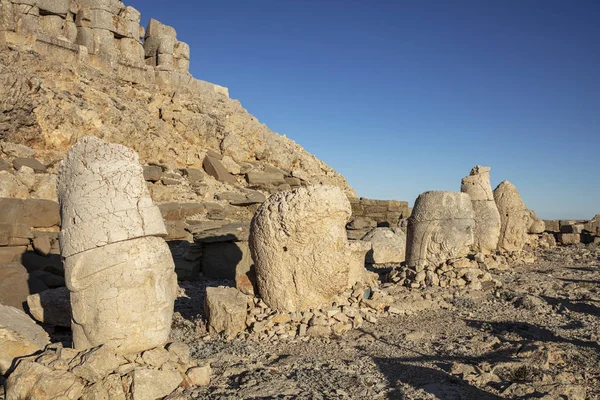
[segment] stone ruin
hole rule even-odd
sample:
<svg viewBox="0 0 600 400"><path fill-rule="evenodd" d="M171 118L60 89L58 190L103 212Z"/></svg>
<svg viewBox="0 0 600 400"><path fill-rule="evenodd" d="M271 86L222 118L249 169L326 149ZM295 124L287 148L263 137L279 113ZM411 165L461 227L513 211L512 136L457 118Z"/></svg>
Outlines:
<svg viewBox="0 0 600 400"><path fill-rule="evenodd" d="M32 49L43 55L55 58L72 65L80 63L94 67L125 81L135 83L155 83L162 87L196 86L210 89L228 96L227 88L194 79L189 73L190 57L190 48L186 43L178 41L175 29L152 18L145 30L140 24L141 14L134 7L124 5L120 0L1 0L0 5L0 43L24 46Z"/></svg>
<svg viewBox="0 0 600 400"><path fill-rule="evenodd" d="M201 366L189 360L189 347L180 343L168 343L177 288L173 259L163 237L166 231L160 212L150 199L136 153L121 145L107 144L96 137L83 137L69 152L59 171L58 190L61 212L60 248L65 261L65 278L69 291L72 315L73 350L59 344L47 346L42 353L23 357L44 347L48 340L34 330L37 326L23 313L13 308L16 317L5 311L0 318L1 347L5 347L0 362L2 373L12 370L6 384L7 399L28 398L50 399L59 398L161 398L182 387L207 385L210 378L210 365Z"/></svg>
<svg viewBox="0 0 600 400"><path fill-rule="evenodd" d="M471 171L470 175L462 179L461 184L461 192L469 194L474 212L475 225L474 232L474 241L473 250L485 254L489 254L496 250L499 241L501 222L499 212L495 202L491 186L489 173L490 167L475 166Z"/></svg>
<svg viewBox="0 0 600 400"><path fill-rule="evenodd" d="M159 208L151 203L136 154L124 146L104 143L100 138L84 137L70 150L59 172L58 189L62 221L60 236L61 253L65 260L65 278L71 294L73 342L76 349L84 349L104 344L116 348L118 352L127 353L151 348L166 342L169 334L177 285L173 261L167 245L161 237L167 234Z"/></svg>
<svg viewBox="0 0 600 400"><path fill-rule="evenodd" d="M257 283L262 298L269 307L281 311L304 311L330 303L345 289L365 279L364 258L371 246L363 242L348 242L345 227L351 214L349 202L340 188L326 186L313 186L275 194L259 207L252 221L250 237L250 247L255 264Z"/></svg>
<svg viewBox="0 0 600 400"><path fill-rule="evenodd" d="M517 252L522 250L527 240L527 235L530 225L530 213L525 204L522 200L518 191L514 185L507 181L502 181L494 191L494 198L500 214L501 222L501 227L498 245L498 249L510 252Z"/></svg>

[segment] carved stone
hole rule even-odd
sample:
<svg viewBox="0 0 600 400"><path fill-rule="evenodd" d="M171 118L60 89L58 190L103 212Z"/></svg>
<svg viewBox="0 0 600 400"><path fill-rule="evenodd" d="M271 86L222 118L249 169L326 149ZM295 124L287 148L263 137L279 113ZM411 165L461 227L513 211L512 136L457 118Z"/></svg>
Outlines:
<svg viewBox="0 0 600 400"><path fill-rule="evenodd" d="M450 259L467 255L474 240L474 213L469 195L465 193L436 191L430 191L420 194L415 203L411 216L408 220L407 247L407 265L422 270L427 266L436 266Z"/></svg>
<svg viewBox="0 0 600 400"><path fill-rule="evenodd" d="M473 250L480 253L488 254L496 250L499 238L501 224L500 215L494 199L492 189L490 183L489 167L475 166L471 171L469 176L462 179L461 186L461 192L469 194L471 199L474 212L475 225Z"/></svg>
<svg viewBox="0 0 600 400"><path fill-rule="evenodd" d="M530 224L530 214L518 191L514 185L508 181L502 181L494 191L494 198L500 214L501 220L501 229L498 247L499 250L514 252L521 251L524 245L527 241L527 235Z"/></svg>

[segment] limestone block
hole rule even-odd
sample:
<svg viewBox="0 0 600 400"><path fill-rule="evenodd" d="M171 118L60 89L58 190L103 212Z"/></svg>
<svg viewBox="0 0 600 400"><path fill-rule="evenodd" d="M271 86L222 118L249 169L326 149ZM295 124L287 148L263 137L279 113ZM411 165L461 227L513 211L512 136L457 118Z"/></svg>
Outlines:
<svg viewBox="0 0 600 400"><path fill-rule="evenodd" d="M584 229L585 229L585 225L583 224L571 223L573 224L561 224L560 228L560 232L563 233L575 233L579 234L583 233Z"/></svg>
<svg viewBox="0 0 600 400"><path fill-rule="evenodd" d="M74 347L78 349L88 348L104 344L120 353L134 352L162 345L168 340L177 288L173 259L167 245L163 239L155 237L144 237L110 244L67 257L65 261L65 272L66 284L70 291L73 317L72 326Z"/></svg>
<svg viewBox="0 0 600 400"><path fill-rule="evenodd" d="M234 335L245 330L246 326L247 302L247 297L235 288L227 287L208 287L206 290L205 305L205 309L208 321L208 327L211 332L218 333L223 332L227 335Z"/></svg>
<svg viewBox="0 0 600 400"><path fill-rule="evenodd" d="M70 8L70 0L37 0L36 4L39 8L41 10L45 13L49 14L53 14L62 16L66 16Z"/></svg>
<svg viewBox="0 0 600 400"><path fill-rule="evenodd" d="M560 224L558 220L543 220L543 221L545 225L545 231L548 232L559 232L560 230Z"/></svg>
<svg viewBox="0 0 600 400"><path fill-rule="evenodd" d="M172 55L173 54L158 54L157 61L157 67L162 69L163 70L172 70L174 67L174 59Z"/></svg>
<svg viewBox="0 0 600 400"><path fill-rule="evenodd" d="M528 229L528 233L531 234L540 234L544 232L545 230L545 225L544 221L539 218L533 210L530 210L529 215L530 223Z"/></svg>
<svg viewBox="0 0 600 400"><path fill-rule="evenodd" d="M183 73L187 73L189 70L190 64L190 60L181 58L179 58L175 59L175 63L174 67L176 71Z"/></svg>
<svg viewBox="0 0 600 400"><path fill-rule="evenodd" d="M146 29L145 38L156 36L167 36L175 38L176 36L176 32L174 28L163 24L155 19L150 19L149 23Z"/></svg>
<svg viewBox="0 0 600 400"><path fill-rule="evenodd" d="M175 51L176 39L170 36L153 36L145 40L144 43L145 57L151 57L156 56L159 54L169 54L173 55Z"/></svg>
<svg viewBox="0 0 600 400"><path fill-rule="evenodd" d="M8 171L0 171L0 198L27 198L29 195L29 189L12 173Z"/></svg>
<svg viewBox="0 0 600 400"><path fill-rule="evenodd" d="M258 171L251 171L246 174L246 178L249 184L254 185L267 184L274 185L278 185L285 184L284 175L281 173L270 173Z"/></svg>
<svg viewBox="0 0 600 400"><path fill-rule="evenodd" d="M94 9L98 9L103 10L109 12L114 15L118 15L125 6L120 0L77 0L77 2L81 8Z"/></svg>
<svg viewBox="0 0 600 400"><path fill-rule="evenodd" d="M469 176L462 179L461 184L461 192L469 194L471 199L474 212L475 225L473 250L484 254L488 254L496 250L499 238L501 226L501 221L499 212L493 197L493 192L490 183L490 167L475 166L471 171Z"/></svg>
<svg viewBox="0 0 600 400"><path fill-rule="evenodd" d="M420 194L416 201L411 216L408 220L406 263L410 267L416 267L418 272L427 266L438 265L450 259L465 256L469 253L470 246L474 243L474 229L475 225L473 209L469 195L465 193L436 191L430 191Z"/></svg>
<svg viewBox="0 0 600 400"><path fill-rule="evenodd" d="M116 41L115 36L113 32L109 30L94 28L93 33L94 47L97 52L104 53L114 53L116 50Z"/></svg>
<svg viewBox="0 0 600 400"><path fill-rule="evenodd" d="M68 21L65 23L64 30L64 35L69 42L74 43L76 42L78 31L76 24L72 21Z"/></svg>
<svg viewBox="0 0 600 400"><path fill-rule="evenodd" d="M143 174L144 178L146 181L155 182L161 180L162 175L163 171L161 167L159 166L143 166Z"/></svg>
<svg viewBox="0 0 600 400"><path fill-rule="evenodd" d="M349 285L350 264L357 262L364 262L364 252L360 261L355 260L360 256L360 252L349 246L345 226L351 214L350 205L344 193L339 188L323 185L276 193L270 197L257 209L251 224L250 247L255 265L258 285L261 296L268 306L279 311L303 311L328 304Z"/></svg>
<svg viewBox="0 0 600 400"><path fill-rule="evenodd" d="M175 44L174 49L174 53L173 53L176 58L181 58L183 59L190 60L190 48L188 44L184 42L177 41Z"/></svg>
<svg viewBox="0 0 600 400"><path fill-rule="evenodd" d="M247 242L220 242L206 243L203 245L202 272L203 276L218 279L228 279L233 280L239 275L249 271L253 263Z"/></svg>
<svg viewBox="0 0 600 400"><path fill-rule="evenodd" d="M51 325L66 327L71 328L71 313L70 293L67 287L62 287L54 289L46 290L36 294L33 294L27 297L27 303L30 313L37 321Z"/></svg>
<svg viewBox="0 0 600 400"><path fill-rule="evenodd" d="M522 200L518 191L514 185L507 181L502 181L494 191L494 198L501 217L501 231L498 246L498 250L509 251L521 251L527 240L527 232L530 224L529 219L529 211Z"/></svg>
<svg viewBox="0 0 600 400"><path fill-rule="evenodd" d="M474 166L469 175L461 180L461 192L469 194L472 201L494 201L493 192L490 183L490 167L478 166Z"/></svg>
<svg viewBox="0 0 600 400"><path fill-rule="evenodd" d="M14 31L16 27L15 26L15 11L13 3L9 1L2 1L0 4L0 31Z"/></svg>
<svg viewBox="0 0 600 400"><path fill-rule="evenodd" d="M28 167L32 169L37 173L46 173L46 166L38 160L34 158L16 158L12 160L14 169L18 171L24 166Z"/></svg>
<svg viewBox="0 0 600 400"><path fill-rule="evenodd" d="M17 262L11 262L0 265L0 304L17 308L23 310L23 306L29 295L43 291L48 288L38 279L29 275L24 266Z"/></svg>
<svg viewBox="0 0 600 400"><path fill-rule="evenodd" d="M595 236L600 236L600 214L596 214L591 220L586 222L584 226L585 230L586 230L590 233Z"/></svg>
<svg viewBox="0 0 600 400"><path fill-rule="evenodd" d="M64 35L63 31L63 27L66 21L61 17L57 15L45 15L40 17L40 33L52 37L58 38Z"/></svg>
<svg viewBox="0 0 600 400"><path fill-rule="evenodd" d="M141 14L138 10L133 7L129 6L124 7L119 13L119 17L120 17L125 20L130 21L136 22L138 25L141 19Z"/></svg>
<svg viewBox="0 0 600 400"><path fill-rule="evenodd" d="M15 20L15 30L20 33L37 33L39 29L40 22L39 17L39 8L33 5L25 4L19 4L15 5L16 9Z"/></svg>
<svg viewBox="0 0 600 400"><path fill-rule="evenodd" d="M121 55L121 60L128 64L135 65L144 65L144 50L143 45L134 39L128 38L124 38L119 40L119 48Z"/></svg>
<svg viewBox="0 0 600 400"><path fill-rule="evenodd" d="M62 164L58 176L58 195L61 203L62 225L60 235L61 255L65 257L108 244L151 235L166 235L166 229L159 209L153 204L144 180L142 168L138 161L138 154L122 145L108 144L95 137L84 137L70 150Z"/></svg>
<svg viewBox="0 0 600 400"><path fill-rule="evenodd" d="M398 264L405 261L406 247L406 234L399 228L392 228L380 227L372 230L363 237L362 240L370 242L373 248L367 253L366 262L373 264Z"/></svg>
<svg viewBox="0 0 600 400"><path fill-rule="evenodd" d="M76 44L83 46L87 48L90 54L95 54L96 51L94 35L94 29L87 27L78 27L77 34L75 41Z"/></svg>
<svg viewBox="0 0 600 400"><path fill-rule="evenodd" d="M367 255L372 249L372 244L369 242L358 240L348 242L347 259L349 272L348 273L348 283L347 287L353 287L356 283L367 284L374 282L378 279L378 274L370 272L365 268L365 262Z"/></svg>
<svg viewBox="0 0 600 400"><path fill-rule="evenodd" d="M565 245L576 244L581 243L581 234L577 233L559 233L558 236L558 240L561 244Z"/></svg>
<svg viewBox="0 0 600 400"><path fill-rule="evenodd" d="M11 367L15 358L26 356L42 349L49 343L49 338L46 332L21 310L8 306L0 305L0 375L5 374Z"/></svg>
<svg viewBox="0 0 600 400"><path fill-rule="evenodd" d="M228 172L221 162L217 159L207 155L204 159L203 163L203 167L205 171L219 181L227 183L235 184L238 182L233 175Z"/></svg>
<svg viewBox="0 0 600 400"><path fill-rule="evenodd" d="M69 371L55 370L35 362L29 360L25 360L20 362L15 370L8 378L5 384L7 400L25 399L48 400L57 399L72 400L81 399L85 385L82 381Z"/></svg>
<svg viewBox="0 0 600 400"><path fill-rule="evenodd" d="M159 399L163 398L175 390L183 380L183 375L177 371L165 371L150 369L137 369L132 372L132 395L134 400L144 400Z"/></svg>

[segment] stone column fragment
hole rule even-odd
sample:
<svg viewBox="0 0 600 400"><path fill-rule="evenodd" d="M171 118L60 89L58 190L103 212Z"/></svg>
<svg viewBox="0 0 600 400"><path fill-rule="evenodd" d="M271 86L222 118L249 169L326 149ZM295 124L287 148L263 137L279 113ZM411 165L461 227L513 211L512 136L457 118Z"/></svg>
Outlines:
<svg viewBox="0 0 600 400"><path fill-rule="evenodd" d="M168 338L176 293L176 279L173 260L166 242L160 237L167 234L160 210L151 201L143 176L143 172L136 153L124 146L106 143L96 137L84 137L69 151L59 171L58 188L62 224L59 236L62 255L65 259L65 279L71 295L73 340L75 349L83 349L103 344L121 353L136 352L163 344Z"/></svg>
<svg viewBox="0 0 600 400"><path fill-rule="evenodd" d="M420 271L429 266L433 268L450 259L467 255L474 240L474 213L469 195L465 193L436 191L429 191L419 195L415 203L411 216L408 220L407 245L406 261L408 266Z"/></svg>
<svg viewBox="0 0 600 400"><path fill-rule="evenodd" d="M498 243L501 223L498 209L494 200L492 189L490 183L490 167L475 166L471 171L469 176L462 179L461 184L461 192L469 194L471 199L475 218L474 241L473 250L485 254L489 254L496 250Z"/></svg>
<svg viewBox="0 0 600 400"><path fill-rule="evenodd" d="M493 192L495 201L499 211L501 219L501 228L498 247L499 250L514 252L521 251L527 240L527 235L530 222L530 214L518 191L514 185L508 181L502 181Z"/></svg>

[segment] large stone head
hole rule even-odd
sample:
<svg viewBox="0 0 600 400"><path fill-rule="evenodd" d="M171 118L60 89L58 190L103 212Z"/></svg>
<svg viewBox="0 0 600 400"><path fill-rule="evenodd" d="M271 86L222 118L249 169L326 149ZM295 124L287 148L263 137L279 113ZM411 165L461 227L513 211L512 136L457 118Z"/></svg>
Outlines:
<svg viewBox="0 0 600 400"><path fill-rule="evenodd" d="M66 283L70 291L73 314L72 328L75 347L83 349L103 344L120 353L131 353L162 345L168 340L177 290L177 280L174 270L174 263L167 244L163 239L155 237L146 237L115 243L68 257L65 261L65 271Z"/></svg>
<svg viewBox="0 0 600 400"><path fill-rule="evenodd" d="M407 248L407 264L420 270L429 265L438 265L449 259L467 255L474 240L473 230L475 225L474 214L469 195L465 193L436 191L430 191L421 194L416 200L411 216L408 221Z"/></svg>
<svg viewBox="0 0 600 400"><path fill-rule="evenodd" d="M344 193L336 187L322 185L282 192L273 195L259 207L252 221L250 239L250 247L255 264L258 285L261 296L270 307L279 310L291 311L306 310L328 303L348 286L350 270L348 257L352 255L357 256L360 252L349 247L345 229L346 224L351 214L350 204ZM365 249L361 249L363 266Z"/></svg>

